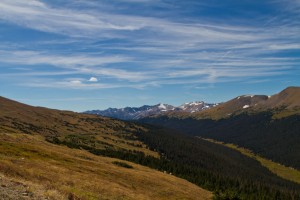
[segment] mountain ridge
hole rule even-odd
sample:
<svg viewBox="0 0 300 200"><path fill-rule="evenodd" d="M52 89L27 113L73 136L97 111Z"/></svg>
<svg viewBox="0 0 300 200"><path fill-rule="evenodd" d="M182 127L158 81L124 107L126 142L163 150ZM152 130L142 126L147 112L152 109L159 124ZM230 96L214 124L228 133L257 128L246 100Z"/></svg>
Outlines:
<svg viewBox="0 0 300 200"><path fill-rule="evenodd" d="M300 87L291 86L272 96L251 94L238 96L225 102L215 103L206 103L202 101L196 101L183 104L179 106L175 106L160 103L152 106L146 105L139 107L111 108L104 110L89 110L82 113L93 114L124 120L138 120L143 118L152 117L168 116L169 117L182 118L209 119L213 119L217 120L223 118L227 118L234 115L240 114L245 112L252 113L260 112L270 110L274 110L274 118L286 117L291 115L300 113Z"/></svg>
<svg viewBox="0 0 300 200"><path fill-rule="evenodd" d="M296 114L300 114L300 87L291 86L286 88L278 93L271 96L263 95L245 95L239 96L211 109L198 113L190 116L193 118L200 119L207 118L216 119L227 118L233 115L237 115L243 113L247 113L249 114L270 111L273 113L273 118L278 118L287 117Z"/></svg>
<svg viewBox="0 0 300 200"><path fill-rule="evenodd" d="M114 108L109 108L105 110L93 110L82 112L88 114L93 114L102 116L115 118L123 120L137 120L146 117L153 116L170 112L191 113L197 112L203 110L208 109L212 107L218 105L216 104L210 103L206 103L202 101L193 101L195 102L185 103L177 107L172 105L160 103L155 105L144 105L140 107L136 107Z"/></svg>

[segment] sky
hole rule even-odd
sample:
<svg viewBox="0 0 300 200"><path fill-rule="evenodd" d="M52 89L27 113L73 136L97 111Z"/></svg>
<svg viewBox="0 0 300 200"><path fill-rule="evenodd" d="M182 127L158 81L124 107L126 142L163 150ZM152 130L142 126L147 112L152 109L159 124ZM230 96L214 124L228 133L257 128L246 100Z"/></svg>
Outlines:
<svg viewBox="0 0 300 200"><path fill-rule="evenodd" d="M16 100L27 104L65 110L81 111L114 107L138 106L165 103L177 106L185 102L200 101L211 103L222 102L243 94L262 94L271 95L279 92L289 86L300 86L300 0L223 0L102 0L0 0L0 96Z"/></svg>

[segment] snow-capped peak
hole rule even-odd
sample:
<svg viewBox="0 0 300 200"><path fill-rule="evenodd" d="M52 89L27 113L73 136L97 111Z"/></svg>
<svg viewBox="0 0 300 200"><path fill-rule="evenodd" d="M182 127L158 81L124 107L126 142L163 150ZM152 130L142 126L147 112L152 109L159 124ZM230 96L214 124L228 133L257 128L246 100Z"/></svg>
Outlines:
<svg viewBox="0 0 300 200"><path fill-rule="evenodd" d="M167 108L164 104L160 103L158 107L158 108L162 110L166 110Z"/></svg>
<svg viewBox="0 0 300 200"><path fill-rule="evenodd" d="M202 101L195 101L193 102L185 103L178 107L176 108L178 109L185 112L189 112L192 113L200 111L207 109L208 109L215 106L215 104L209 104Z"/></svg>

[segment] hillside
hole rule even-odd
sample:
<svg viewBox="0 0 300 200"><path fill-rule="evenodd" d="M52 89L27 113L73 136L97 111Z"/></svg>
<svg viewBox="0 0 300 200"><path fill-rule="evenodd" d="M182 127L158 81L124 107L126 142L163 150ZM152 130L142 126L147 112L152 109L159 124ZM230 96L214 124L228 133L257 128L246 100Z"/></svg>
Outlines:
<svg viewBox="0 0 300 200"><path fill-rule="evenodd" d="M134 133L145 130L144 128L133 123L125 122L103 117L84 114L80 114L68 111L61 111L38 107L33 107L4 98L0 97L0 132L24 133L28 134L41 135L50 140L54 138L62 141L67 140L65 141L75 140L83 144L86 143L92 144L98 148L102 149L111 148L116 150L127 149L125 150L140 151L148 155L157 156L159 154L148 150L144 144L136 140Z"/></svg>
<svg viewBox="0 0 300 200"><path fill-rule="evenodd" d="M177 175L185 178L214 191L216 199L243 199L247 200L251 199L255 200L260 199L300 199L300 185L280 178L267 168L263 166L253 157L246 156L238 151L219 144L215 144L205 140L180 134L173 129L157 128L152 130L151 134L142 134L141 139L153 149L157 149L166 159L177 165L173 166L167 166L168 170Z"/></svg>
<svg viewBox="0 0 300 200"><path fill-rule="evenodd" d="M134 199L135 195L141 199L163 199L167 198L180 199L195 199L195 194L202 198L210 198L212 194L200 188L214 192L214 198L223 199L295 199L299 197L300 186L277 176L261 165L257 161L227 147L184 135L173 130L131 122L126 122L108 118L96 116L29 106L3 98L2 97L0 107L1 153L0 170L10 179L18 178L23 185L28 184L40 186L41 194L54 195L62 196L81 197L85 199L98 199L100 194L102 199ZM33 189L27 192L39 195L38 191ZM149 175L144 174L145 169L154 172ZM163 184L165 175L174 179L166 179L166 184ZM175 176L188 180L189 182L173 177Z"/></svg>
<svg viewBox="0 0 300 200"><path fill-rule="evenodd" d="M268 108L273 108L284 107L288 109L300 108L300 87L289 87L279 93L274 95L270 97L268 101L262 104L262 106L266 106Z"/></svg>
<svg viewBox="0 0 300 200"><path fill-rule="evenodd" d="M285 179L290 180L299 184L300 184L300 171L291 167L287 167L271 160L266 159L254 153L248 149L243 148L233 144L232 143L228 144L210 139L200 138L213 143L222 145L238 151L242 153L242 154L255 159L261 163L261 165L266 167L271 171L281 177Z"/></svg>
<svg viewBox="0 0 300 200"><path fill-rule="evenodd" d="M212 194L182 179L132 163L122 161L117 159L98 156L92 154L81 150L72 149L62 146L58 146L44 141L41 137L21 134L10 134L0 133L0 172L5 175L1 180L7 179L0 187L0 196L9 197L9 195L14 199L20 199L28 197L35 199L41 199L41 197L59 200L60 199L73 199L69 197L84 199L165 199L169 198L176 199L210 199ZM18 187L25 186L18 194L18 188L14 187L12 183L19 185ZM119 163L128 163L124 166L115 165ZM9 190L12 186L14 190ZM127 168L128 166L133 168Z"/></svg>
<svg viewBox="0 0 300 200"><path fill-rule="evenodd" d="M232 116L230 115L235 115L249 110L250 109L254 108L262 103L267 101L268 100L268 96L262 95L244 95L235 98L217 106L205 111L197 113L196 114L191 116L191 117L202 118L208 118L213 119L226 118Z"/></svg>
<svg viewBox="0 0 300 200"><path fill-rule="evenodd" d="M66 199L69 195L85 199L165 199L171 197L175 199L194 199L199 196L203 199L210 199L213 194L186 181L167 174L132 163L106 157L96 156L83 150L75 150L77 146L85 149L92 148L98 151L107 152L125 152L121 155L147 155L159 159L159 154L146 148L145 144L138 140L135 133L147 130L139 125L107 118L70 112L30 106L0 97L0 173L3 173L7 183L0 191L4 197L21 198L23 193L32 197L30 198L49 197L53 199ZM26 188L14 187L15 183L22 185L30 185L30 189ZM73 147L73 150L63 145L55 145L58 143ZM23 191L20 197L19 191ZM49 141L56 144L52 144L46 141ZM125 168L129 166L134 168Z"/></svg>

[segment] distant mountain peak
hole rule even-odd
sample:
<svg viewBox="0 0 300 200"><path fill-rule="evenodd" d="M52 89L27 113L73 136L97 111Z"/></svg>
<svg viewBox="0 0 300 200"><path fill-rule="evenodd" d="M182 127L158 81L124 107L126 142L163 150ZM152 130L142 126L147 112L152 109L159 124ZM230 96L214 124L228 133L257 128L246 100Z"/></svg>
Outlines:
<svg viewBox="0 0 300 200"><path fill-rule="evenodd" d="M174 106L166 104L161 103L156 106L161 110L162 110L166 111L171 109L175 107Z"/></svg>
<svg viewBox="0 0 300 200"><path fill-rule="evenodd" d="M85 113L98 115L116 118L124 120L134 120L139 119L150 116L164 114L170 112L176 112L193 113L201 111L216 106L216 104L209 104L202 101L195 101L193 102L185 103L180 106L176 107L168 104L162 103L157 104L152 106L145 105L140 107L129 107L117 109L118 108L111 108L104 110L98 110L86 111Z"/></svg>

